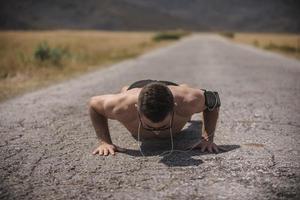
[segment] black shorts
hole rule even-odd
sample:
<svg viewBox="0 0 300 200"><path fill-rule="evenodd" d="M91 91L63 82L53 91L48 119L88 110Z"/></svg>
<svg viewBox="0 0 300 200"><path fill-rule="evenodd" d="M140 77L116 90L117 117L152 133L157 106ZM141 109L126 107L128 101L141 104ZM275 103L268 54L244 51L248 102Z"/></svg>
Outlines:
<svg viewBox="0 0 300 200"><path fill-rule="evenodd" d="M155 80L147 79L148 80L143 80L137 81L133 83L129 86L127 90L129 90L135 88L141 88L150 83L156 82L163 83L167 85L171 85L178 86L178 84L168 81Z"/></svg>

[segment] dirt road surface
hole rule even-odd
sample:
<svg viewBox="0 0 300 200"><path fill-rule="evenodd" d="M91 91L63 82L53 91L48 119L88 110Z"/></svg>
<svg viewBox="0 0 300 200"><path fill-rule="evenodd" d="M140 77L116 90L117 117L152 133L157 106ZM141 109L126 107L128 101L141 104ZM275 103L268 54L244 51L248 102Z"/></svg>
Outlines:
<svg viewBox="0 0 300 200"><path fill-rule="evenodd" d="M189 36L170 46L153 51L136 59L128 60L104 69L34 92L12 99L0 104L0 199L189 199L300 199L299 156L300 144L300 62L296 60L241 44L236 44L218 36L202 34ZM117 145L126 148L126 152L107 157L93 156L92 152L98 145L94 131L88 115L87 102L91 96L118 92L122 86L127 85L137 80L147 78L174 81L178 83L186 83L192 86L218 91L222 102L219 120L217 126L215 142L227 148L227 152L216 154L201 153L197 150L186 152L175 152L168 156L159 156L163 151L170 148L170 141L143 142L142 149L146 157L142 157L137 143L119 122L108 120L113 142ZM200 134L202 124L201 115L197 113L184 129L182 137L174 142L176 147L197 140Z"/></svg>

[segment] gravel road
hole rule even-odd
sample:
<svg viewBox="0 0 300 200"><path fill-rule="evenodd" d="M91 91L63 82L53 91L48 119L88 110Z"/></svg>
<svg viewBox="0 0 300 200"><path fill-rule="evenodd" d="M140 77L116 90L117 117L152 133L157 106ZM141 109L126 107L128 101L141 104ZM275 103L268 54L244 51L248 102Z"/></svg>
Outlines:
<svg viewBox="0 0 300 200"><path fill-rule="evenodd" d="M195 34L179 41L173 45L156 50L135 59L125 61L117 64L44 89L23 95L0 104L0 199L181 199L300 199L300 169L299 156L300 144L300 62L296 60L241 44L236 44L218 36L206 34ZM170 141L143 142L142 147L146 156L141 156L137 143L119 122L109 120L110 131L114 143L128 150L124 153L105 157L93 156L92 152L97 145L96 137L88 115L87 102L91 96L118 92L122 86L127 85L136 80L148 78L186 83L195 87L204 88L218 91L222 102L216 134L216 142L229 150L219 154L205 154L195 150L188 152L176 152L168 156L160 156L164 149L170 149ZM177 147L192 141L199 136L202 124L201 115L196 114L184 128L182 137L175 141Z"/></svg>

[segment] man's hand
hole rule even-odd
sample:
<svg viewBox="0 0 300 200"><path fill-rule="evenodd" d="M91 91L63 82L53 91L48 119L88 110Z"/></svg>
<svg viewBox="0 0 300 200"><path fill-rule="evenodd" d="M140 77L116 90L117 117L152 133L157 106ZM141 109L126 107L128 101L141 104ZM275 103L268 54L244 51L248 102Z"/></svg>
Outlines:
<svg viewBox="0 0 300 200"><path fill-rule="evenodd" d="M106 156L110 154L115 155L115 152L120 151L118 152L123 152L126 150L113 144L110 144L103 142L102 141L98 148L97 147L93 153L94 155L98 154L100 155L104 155Z"/></svg>
<svg viewBox="0 0 300 200"><path fill-rule="evenodd" d="M205 150L206 150L211 153L216 152L214 153L218 153L221 151L219 150L224 151L225 151L225 149L221 147L219 147L213 142L208 141L204 139L202 139L199 145L198 145L201 150L201 152L205 152Z"/></svg>
<svg viewBox="0 0 300 200"><path fill-rule="evenodd" d="M206 150L211 153L216 152L214 153L219 153L221 151L225 151L227 150L221 147L218 147L215 143L207 140L203 138L202 138L200 142L197 144L195 144L191 147L194 149L199 149L202 151L200 152L205 152Z"/></svg>

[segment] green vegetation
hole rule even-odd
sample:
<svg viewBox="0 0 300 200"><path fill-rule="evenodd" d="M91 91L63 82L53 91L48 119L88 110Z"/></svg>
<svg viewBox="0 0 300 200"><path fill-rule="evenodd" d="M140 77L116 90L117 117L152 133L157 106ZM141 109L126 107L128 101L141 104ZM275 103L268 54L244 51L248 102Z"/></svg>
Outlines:
<svg viewBox="0 0 300 200"><path fill-rule="evenodd" d="M254 46L259 47L260 45L258 41L256 40L254 40L253 43Z"/></svg>
<svg viewBox="0 0 300 200"><path fill-rule="evenodd" d="M161 32L156 34L153 38L154 41L159 42L165 40L177 40L191 33L187 32L188 31L167 31L165 32Z"/></svg>
<svg viewBox="0 0 300 200"><path fill-rule="evenodd" d="M225 37L233 39L235 37L235 33L231 32L222 32L219 34Z"/></svg>
<svg viewBox="0 0 300 200"><path fill-rule="evenodd" d="M52 65L50 66L61 66L61 60L65 57L70 55L67 48L55 47L51 48L48 44L48 43L44 41L40 43L39 43L35 50L34 54L34 58L39 61L44 62L42 63L48 62L50 61Z"/></svg>
<svg viewBox="0 0 300 200"><path fill-rule="evenodd" d="M268 50L276 50L285 52L290 53L294 53L298 51L300 54L300 49L296 50L298 49L295 47L294 47L287 45L278 45L271 43L263 47Z"/></svg>

